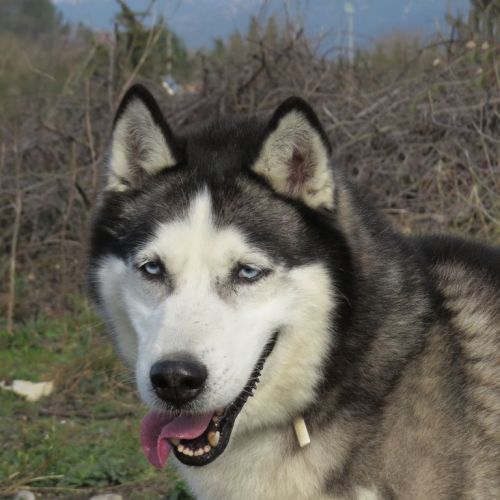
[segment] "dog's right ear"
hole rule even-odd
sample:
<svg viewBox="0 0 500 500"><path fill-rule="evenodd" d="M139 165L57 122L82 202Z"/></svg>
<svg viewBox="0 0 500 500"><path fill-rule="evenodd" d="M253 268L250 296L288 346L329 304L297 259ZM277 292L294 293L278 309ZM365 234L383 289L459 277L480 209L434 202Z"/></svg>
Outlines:
<svg viewBox="0 0 500 500"><path fill-rule="evenodd" d="M118 191L124 191L138 187L147 176L153 175L164 169L172 167L180 161L180 148L155 99L149 91L141 85L134 85L127 92L121 102L115 117L112 135L108 176L105 190Z"/></svg>
<svg viewBox="0 0 500 500"><path fill-rule="evenodd" d="M280 105L270 119L260 152L252 167L253 171L264 179L274 191L291 199L299 200L315 210L323 209L332 210L334 206L334 181L331 167L329 163L330 147L327 136L317 116L313 110L303 99L296 97L291 97Z"/></svg>

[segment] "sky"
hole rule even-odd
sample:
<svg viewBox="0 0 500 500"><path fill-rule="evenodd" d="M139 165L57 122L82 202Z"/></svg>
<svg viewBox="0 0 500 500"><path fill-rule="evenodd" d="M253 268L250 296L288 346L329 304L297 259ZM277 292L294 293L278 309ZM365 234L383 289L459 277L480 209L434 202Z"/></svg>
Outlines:
<svg viewBox="0 0 500 500"><path fill-rule="evenodd" d="M346 43L347 17L345 10L346 0L156 0L153 14L162 15L166 18L169 25L192 49L211 45L216 37L227 38L235 29L245 33L250 15L259 15L263 17L269 14L283 15L286 7L293 15L301 15L309 35L329 33L332 45L341 45ZM354 31L357 45L367 45L374 39L391 33L395 31L421 34L427 36L439 29L446 31L444 19L447 8L467 12L468 0L351 0L354 10ZM113 16L119 9L116 0L53 0L63 13L66 20L73 22L82 22L97 29L107 30L111 28ZM132 9L142 11L150 4L150 0L128 0L127 2Z"/></svg>

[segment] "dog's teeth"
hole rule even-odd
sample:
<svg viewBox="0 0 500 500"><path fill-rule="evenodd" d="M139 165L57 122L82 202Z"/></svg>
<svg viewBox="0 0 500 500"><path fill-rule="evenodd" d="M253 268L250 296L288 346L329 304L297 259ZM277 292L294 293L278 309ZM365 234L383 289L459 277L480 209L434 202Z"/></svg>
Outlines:
<svg viewBox="0 0 500 500"><path fill-rule="evenodd" d="M201 448L197 450L197 456L200 456L204 454L204 450L205 449Z"/></svg>
<svg viewBox="0 0 500 500"><path fill-rule="evenodd" d="M219 421L219 417L217 416L213 416L212 421L217 424Z"/></svg>
<svg viewBox="0 0 500 500"><path fill-rule="evenodd" d="M171 438L169 439L171 443L175 446L178 446L180 443L180 439L175 438Z"/></svg>
<svg viewBox="0 0 500 500"><path fill-rule="evenodd" d="M185 448L182 444L180 444L177 446L177 450L180 452L183 452Z"/></svg>
<svg viewBox="0 0 500 500"><path fill-rule="evenodd" d="M190 448L185 448L183 453L186 455L191 457L195 455L194 454L193 450L189 449Z"/></svg>
<svg viewBox="0 0 500 500"><path fill-rule="evenodd" d="M207 436L209 444L214 448L218 445L220 438L220 432L218 431L214 432L209 432Z"/></svg>
<svg viewBox="0 0 500 500"><path fill-rule="evenodd" d="M204 449L203 447L204 453L208 453L211 449L211 446L209 445L205 445Z"/></svg>

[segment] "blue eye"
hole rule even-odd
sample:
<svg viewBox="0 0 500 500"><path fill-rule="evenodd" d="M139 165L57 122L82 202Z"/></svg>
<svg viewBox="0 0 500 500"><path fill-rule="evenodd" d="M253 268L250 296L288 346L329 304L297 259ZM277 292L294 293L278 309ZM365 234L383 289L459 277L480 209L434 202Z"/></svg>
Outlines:
<svg viewBox="0 0 500 500"><path fill-rule="evenodd" d="M249 265L240 265L237 274L238 278L250 282L255 281L262 277L264 273L261 269L255 266Z"/></svg>
<svg viewBox="0 0 500 500"><path fill-rule="evenodd" d="M142 265L140 268L146 275L153 276L158 276L162 274L163 270L162 266L159 262L153 261L149 261Z"/></svg>

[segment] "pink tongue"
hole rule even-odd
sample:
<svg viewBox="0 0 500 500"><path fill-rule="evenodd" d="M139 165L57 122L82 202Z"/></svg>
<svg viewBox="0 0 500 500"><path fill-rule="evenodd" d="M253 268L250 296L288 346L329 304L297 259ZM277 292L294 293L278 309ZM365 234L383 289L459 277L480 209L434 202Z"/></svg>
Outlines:
<svg viewBox="0 0 500 500"><path fill-rule="evenodd" d="M175 417L170 414L151 411L143 418L141 423L140 438L141 445L146 456L150 463L157 468L161 468L164 466L171 448L167 438L187 439L193 439L201 435L207 428L213 415L211 414L193 416L187 415L185 416Z"/></svg>

